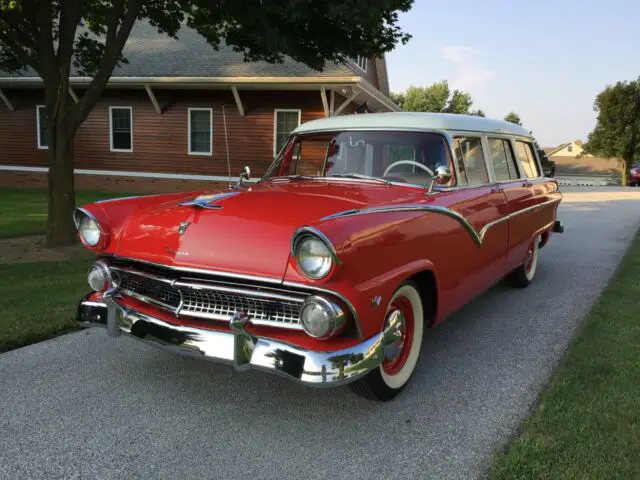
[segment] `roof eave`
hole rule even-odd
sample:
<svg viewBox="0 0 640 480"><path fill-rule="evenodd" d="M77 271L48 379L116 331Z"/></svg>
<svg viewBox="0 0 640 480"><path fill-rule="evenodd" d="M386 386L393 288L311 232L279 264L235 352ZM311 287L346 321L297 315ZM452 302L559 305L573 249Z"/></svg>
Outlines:
<svg viewBox="0 0 640 480"><path fill-rule="evenodd" d="M393 102L389 97L385 95L377 89L369 82L363 78L359 78L359 84L363 91L368 95L383 105L391 111L398 112L402 111L402 108Z"/></svg>
<svg viewBox="0 0 640 480"><path fill-rule="evenodd" d="M352 85L360 82L361 77L355 76L341 76L323 77L319 76L299 77L160 77L121 77L115 76L110 78L108 86L133 87L143 87L144 85L182 87L229 85L239 86L246 85L263 86L274 85L322 86L343 85ZM7 86L40 86L44 83L40 77L8 77L0 79L0 85ZM92 77L71 77L69 82L71 86L81 87L90 85Z"/></svg>

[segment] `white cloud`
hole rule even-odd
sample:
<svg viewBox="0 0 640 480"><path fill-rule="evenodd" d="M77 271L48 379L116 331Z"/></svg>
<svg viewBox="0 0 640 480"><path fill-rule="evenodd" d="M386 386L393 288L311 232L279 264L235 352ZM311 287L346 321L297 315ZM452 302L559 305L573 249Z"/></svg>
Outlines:
<svg viewBox="0 0 640 480"><path fill-rule="evenodd" d="M452 88L469 91L485 82L495 74L492 71L484 66L473 48L466 46L447 46L442 49L443 57L454 64L455 68L455 72L453 77L449 82Z"/></svg>

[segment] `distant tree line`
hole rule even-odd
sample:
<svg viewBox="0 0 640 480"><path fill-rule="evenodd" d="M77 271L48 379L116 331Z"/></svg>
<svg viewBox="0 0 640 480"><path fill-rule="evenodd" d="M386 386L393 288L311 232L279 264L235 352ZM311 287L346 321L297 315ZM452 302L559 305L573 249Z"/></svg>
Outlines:
<svg viewBox="0 0 640 480"><path fill-rule="evenodd" d="M402 108L406 111L413 112L434 112L443 113L464 114L485 117L486 115L482 109L473 109L473 101L471 95L467 92L457 89L452 90L447 81L443 80L424 87L411 86L404 92L391 93L391 99ZM505 116L505 120L522 126L521 118L516 112L510 112Z"/></svg>

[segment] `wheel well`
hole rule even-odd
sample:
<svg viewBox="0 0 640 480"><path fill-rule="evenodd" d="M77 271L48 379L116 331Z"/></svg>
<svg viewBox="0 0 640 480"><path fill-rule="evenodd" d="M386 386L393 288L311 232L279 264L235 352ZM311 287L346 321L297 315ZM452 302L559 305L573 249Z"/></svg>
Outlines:
<svg viewBox="0 0 640 480"><path fill-rule="evenodd" d="M435 320L437 311L437 286L435 277L432 272L428 270L424 270L415 274L409 279L416 284L419 291L423 305L425 326L431 326Z"/></svg>
<svg viewBox="0 0 640 480"><path fill-rule="evenodd" d="M541 240L539 246L539 248L543 248L547 243L549 239L549 232L546 231L541 234Z"/></svg>

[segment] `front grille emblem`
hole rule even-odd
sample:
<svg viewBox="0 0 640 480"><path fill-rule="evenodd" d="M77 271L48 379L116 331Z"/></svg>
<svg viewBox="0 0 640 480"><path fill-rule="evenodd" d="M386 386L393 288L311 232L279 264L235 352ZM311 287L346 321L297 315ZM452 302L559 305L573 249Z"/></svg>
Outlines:
<svg viewBox="0 0 640 480"><path fill-rule="evenodd" d="M181 222L178 228L178 233L179 235L183 235L190 224L190 222L186 221L182 221L184 222Z"/></svg>

